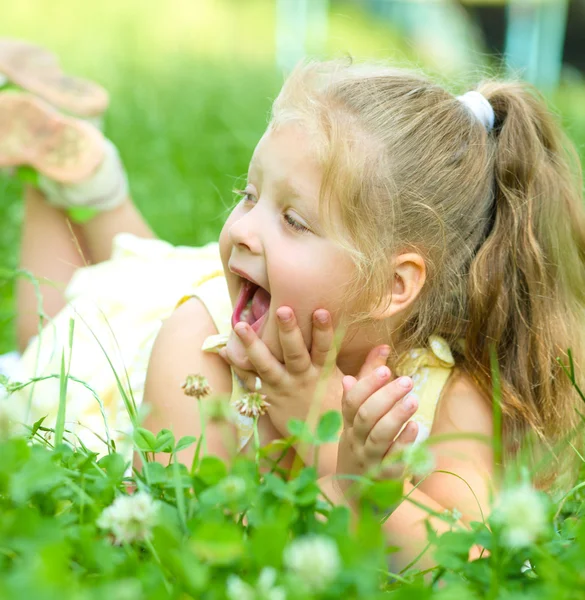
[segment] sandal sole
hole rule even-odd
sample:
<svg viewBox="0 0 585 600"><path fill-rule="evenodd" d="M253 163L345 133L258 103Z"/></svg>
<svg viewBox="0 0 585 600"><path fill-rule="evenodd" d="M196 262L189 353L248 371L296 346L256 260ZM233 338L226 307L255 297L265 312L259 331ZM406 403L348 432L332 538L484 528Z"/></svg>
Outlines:
<svg viewBox="0 0 585 600"><path fill-rule="evenodd" d="M64 74L57 58L54 54L43 48L24 41L0 38L0 73L6 77L9 81L23 89L39 96L54 106L71 114L82 117L93 117L103 114L109 105L109 96L105 89L93 82L79 78L71 77Z"/></svg>
<svg viewBox="0 0 585 600"><path fill-rule="evenodd" d="M53 107L32 95L22 92L7 92L0 93L0 167L30 166L50 179L63 183L77 183L87 178L97 169L104 157L104 141L100 132L85 122L60 115Z"/></svg>

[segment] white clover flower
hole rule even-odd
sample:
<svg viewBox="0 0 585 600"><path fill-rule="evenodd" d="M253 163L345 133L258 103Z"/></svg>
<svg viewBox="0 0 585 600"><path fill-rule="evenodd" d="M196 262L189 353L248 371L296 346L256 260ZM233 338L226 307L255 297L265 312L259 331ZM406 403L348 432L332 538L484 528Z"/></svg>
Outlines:
<svg viewBox="0 0 585 600"><path fill-rule="evenodd" d="M403 451L403 460L406 468L409 473L417 477L422 477L427 475L435 469L436 464L434 456L426 444L422 444L411 444Z"/></svg>
<svg viewBox="0 0 585 600"><path fill-rule="evenodd" d="M226 594L229 600L255 600L255 592L253 587L249 584L245 582L238 576L231 574L227 577L226 586Z"/></svg>
<svg viewBox="0 0 585 600"><path fill-rule="evenodd" d="M116 543L130 543L136 540L143 540L150 537L152 528L157 521L159 506L146 492L138 492L130 496L120 496L108 507L104 510L97 521L98 526L103 529L108 530L114 535Z"/></svg>
<svg viewBox="0 0 585 600"><path fill-rule="evenodd" d="M266 567L262 569L257 582L256 587L260 595L263 600L285 600L286 596L285 590L281 587L275 586L277 575L276 570L271 567Z"/></svg>
<svg viewBox="0 0 585 600"><path fill-rule="evenodd" d="M309 535L295 540L285 549L283 558L287 568L310 588L315 591L325 589L330 582L334 580L341 568L341 560L336 543L330 538L318 535Z"/></svg>
<svg viewBox="0 0 585 600"><path fill-rule="evenodd" d="M266 408L271 405L266 400L266 395L256 392L252 392L246 394L234 402L234 406L239 413L245 416L256 418L265 414L266 412Z"/></svg>
<svg viewBox="0 0 585 600"><path fill-rule="evenodd" d="M286 594L283 588L275 586L277 574L273 568L269 567L264 567L260 573L255 588L246 582L239 577L233 574L228 577L226 584L226 594L230 600L286 600Z"/></svg>
<svg viewBox="0 0 585 600"><path fill-rule="evenodd" d="M525 483L517 487L506 490L501 494L492 516L492 521L502 527L502 543L511 548L519 548L529 546L545 531L547 524L547 505L544 496Z"/></svg>

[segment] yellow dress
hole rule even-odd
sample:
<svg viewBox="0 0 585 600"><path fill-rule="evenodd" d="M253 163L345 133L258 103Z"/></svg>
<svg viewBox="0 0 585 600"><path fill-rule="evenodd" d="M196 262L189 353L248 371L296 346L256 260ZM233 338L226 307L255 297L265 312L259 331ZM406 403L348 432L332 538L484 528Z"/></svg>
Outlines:
<svg viewBox="0 0 585 600"><path fill-rule="evenodd" d="M21 359L21 365L27 379L49 377L16 393L12 399L24 422L31 423L43 416L47 416L45 424L51 428L55 422L59 401L59 378L62 356L72 376L81 382L69 381L67 390L66 429L74 433L92 450L102 453L105 449L103 439L112 438L121 452L131 452L131 424L120 387L137 407L141 406L148 363L154 341L162 323L173 311L182 298L196 296L207 308L219 333L205 340L202 350L216 353L225 343L231 329L232 308L216 243L197 248L174 246L163 241L139 238L130 234L119 234L114 241L111 259L102 263L79 269L66 289L67 306L32 339ZM430 431L438 399L454 364L449 347L442 338L433 335L428 348L414 350L401 356L396 369L398 375L411 375L414 380L413 394L418 397L419 408L413 419L419 423L419 439L425 439ZM252 419L237 414L239 446L243 447L252 434ZM233 375L232 401L238 400L245 391ZM71 320L74 324L72 339L69 334Z"/></svg>

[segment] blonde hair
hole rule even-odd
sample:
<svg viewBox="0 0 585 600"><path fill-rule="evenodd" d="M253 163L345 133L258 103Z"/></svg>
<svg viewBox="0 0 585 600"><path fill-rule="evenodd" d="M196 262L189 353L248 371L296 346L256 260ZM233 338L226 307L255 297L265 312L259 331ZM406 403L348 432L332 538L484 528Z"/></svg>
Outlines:
<svg viewBox="0 0 585 600"><path fill-rule="evenodd" d="M378 65L358 65L345 61L303 63L290 75L273 107L273 126L289 120L302 120L315 133L315 147L324 169L321 211L337 235L353 252L361 285L354 286L365 306L374 307L387 296L389 278L393 276L392 255L412 248L425 257L428 278L418 299L394 338L403 350L426 344L430 334L440 334L454 346L460 338L466 341L458 362L489 398L492 394L490 347L494 348L501 374L505 436L511 447L527 429L550 441L557 438L575 423L576 394L557 362L571 348L578 365L583 357L585 290L585 228L579 160L573 148L535 90L523 83L487 81L476 88L490 103L495 113L495 127L490 133L457 97L419 74Z"/></svg>

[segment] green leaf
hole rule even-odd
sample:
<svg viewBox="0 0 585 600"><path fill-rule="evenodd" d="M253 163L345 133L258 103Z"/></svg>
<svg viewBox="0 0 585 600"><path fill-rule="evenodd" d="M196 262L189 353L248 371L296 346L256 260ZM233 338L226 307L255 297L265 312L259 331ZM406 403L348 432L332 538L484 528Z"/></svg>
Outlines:
<svg viewBox="0 0 585 600"><path fill-rule="evenodd" d="M109 479L116 483L121 481L126 470L127 463L123 456L119 454L113 453L103 457L98 461L98 465L107 473Z"/></svg>
<svg viewBox="0 0 585 600"><path fill-rule="evenodd" d="M317 444L320 444L337 442L339 438L339 434L342 424L342 417L340 411L331 410L322 415L317 426L316 435Z"/></svg>
<svg viewBox="0 0 585 600"><path fill-rule="evenodd" d="M366 485L362 492L362 498L370 501L382 509L390 509L402 498L403 492L403 482L400 480L394 480L387 480L372 482Z"/></svg>
<svg viewBox="0 0 585 600"><path fill-rule="evenodd" d="M232 563L242 557L244 553L244 545L241 530L235 523L219 522L206 522L199 526L193 534L190 544L191 548L199 559L207 563L217 565L226 565Z"/></svg>
<svg viewBox="0 0 585 600"><path fill-rule="evenodd" d="M153 433L146 429L138 427L134 431L133 439L136 446L139 450L147 452L154 452L156 447L156 439Z"/></svg>
<svg viewBox="0 0 585 600"><path fill-rule="evenodd" d="M37 421L36 421L31 428L31 432L30 436L31 438L35 436L44 421L47 417L47 415L44 416Z"/></svg>
<svg viewBox="0 0 585 600"><path fill-rule="evenodd" d="M282 557L284 549L290 537L289 527L287 523L269 522L271 523L264 523L253 529L250 538L250 556L252 556L259 567L269 566L279 569L282 565Z"/></svg>
<svg viewBox="0 0 585 600"><path fill-rule="evenodd" d="M287 428L291 434L299 439L299 440L311 443L314 441L314 436L310 431L306 423L299 419L290 419L287 424Z"/></svg>
<svg viewBox="0 0 585 600"><path fill-rule="evenodd" d="M165 453L172 453L174 449L175 439L173 434L170 430L166 429L162 429L156 436L155 449L154 451L158 453L160 452Z"/></svg>
<svg viewBox="0 0 585 600"><path fill-rule="evenodd" d="M199 468L196 475L207 485L211 486L217 483L227 475L227 467L221 459L211 456L206 456L200 461Z"/></svg>
<svg viewBox="0 0 585 600"><path fill-rule="evenodd" d="M280 499L295 503L295 496L294 492L284 480L268 472L265 476L265 489L270 492L276 497Z"/></svg>
<svg viewBox="0 0 585 600"><path fill-rule="evenodd" d="M194 436L185 436L180 438L175 447L174 451L176 453L185 449L189 447L194 444L198 439Z"/></svg>
<svg viewBox="0 0 585 600"><path fill-rule="evenodd" d="M434 556L441 566L450 569L458 569L464 566L468 561L469 550L473 545L475 541L474 533L469 531L447 531L438 538Z"/></svg>
<svg viewBox="0 0 585 600"><path fill-rule="evenodd" d="M167 474L164 466L158 462L152 462L146 463L143 467L143 471L146 479L151 485L164 484L167 482Z"/></svg>

